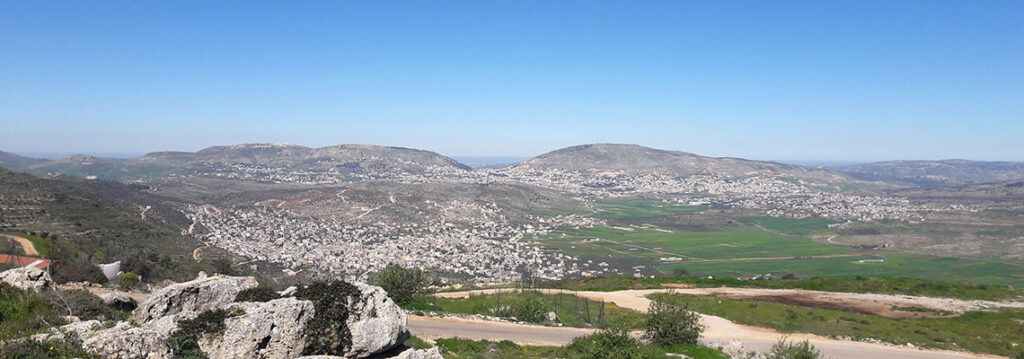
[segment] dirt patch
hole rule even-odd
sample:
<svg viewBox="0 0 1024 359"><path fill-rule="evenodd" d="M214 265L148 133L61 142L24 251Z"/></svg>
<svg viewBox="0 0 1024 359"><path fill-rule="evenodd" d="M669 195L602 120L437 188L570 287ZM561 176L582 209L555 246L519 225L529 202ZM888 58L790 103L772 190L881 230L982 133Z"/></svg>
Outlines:
<svg viewBox="0 0 1024 359"><path fill-rule="evenodd" d="M770 302L814 308L850 312L897 319L916 318L933 318L952 317L952 314L941 314L933 312L899 310L886 303L842 299L838 298L826 298L808 295L793 294L788 295L753 296L735 295L726 296L733 299Z"/></svg>
<svg viewBox="0 0 1024 359"><path fill-rule="evenodd" d="M691 288L696 287L692 284L682 283L662 283L661 285L662 287L671 288Z"/></svg>

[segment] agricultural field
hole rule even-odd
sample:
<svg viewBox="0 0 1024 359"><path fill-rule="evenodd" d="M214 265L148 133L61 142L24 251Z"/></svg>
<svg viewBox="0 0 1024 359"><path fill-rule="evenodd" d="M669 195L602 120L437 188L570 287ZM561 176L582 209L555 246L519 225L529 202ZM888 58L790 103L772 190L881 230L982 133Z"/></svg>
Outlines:
<svg viewBox="0 0 1024 359"><path fill-rule="evenodd" d="M596 201L595 206L595 213L591 214L590 217L605 219L634 219L647 218L671 215L686 214L690 214L706 210L706 207L684 206L675 205L664 203L660 200L646 199L624 199L620 200L610 200Z"/></svg>
<svg viewBox="0 0 1024 359"><path fill-rule="evenodd" d="M663 271L685 270L692 274L705 274L722 277L741 277L759 273L793 273L798 276L847 277L859 276L868 277L910 277L953 282L962 281L977 283L1024 287L1024 265L991 260L985 261L946 257L935 257L899 252L883 252L882 257L886 261L882 263L859 263L860 259L875 259L880 257L869 255L854 257L791 260L783 261L694 263L670 264L656 267Z"/></svg>
<svg viewBox="0 0 1024 359"><path fill-rule="evenodd" d="M1017 344L1024 342L1024 332L1019 324L1024 320L1024 310L1005 310L990 312L970 312L953 318L929 318L895 319L844 311L814 308L770 302L738 300L714 296L696 296L673 294L657 294L650 298L685 307L698 312L722 317L738 323L770 328L785 332L813 333L821 335L865 339L870 338L896 344L911 343L918 346L1012 356L1022 353Z"/></svg>
<svg viewBox="0 0 1024 359"><path fill-rule="evenodd" d="M974 259L918 254L902 250L882 249L868 249L832 242L838 235L828 227L835 221L819 218L782 218L742 215L726 210L673 205L656 200L631 199L627 200L608 200L595 202L596 211L591 216L606 219L608 226L567 228L537 239L537 243L551 250L596 262L607 262L629 274L629 267L641 265L650 268L645 274L685 273L721 277L748 277L769 272L778 276L789 273L799 277L911 277L951 282L962 281L976 283L1024 287L1024 264L992 259Z"/></svg>

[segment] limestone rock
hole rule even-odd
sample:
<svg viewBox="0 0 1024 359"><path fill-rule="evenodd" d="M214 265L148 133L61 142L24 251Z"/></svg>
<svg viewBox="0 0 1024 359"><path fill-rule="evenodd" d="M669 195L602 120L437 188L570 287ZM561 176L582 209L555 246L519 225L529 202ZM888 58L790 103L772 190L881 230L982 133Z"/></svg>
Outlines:
<svg viewBox="0 0 1024 359"><path fill-rule="evenodd" d="M220 307L232 303L238 292L258 286L257 281L251 277L206 276L201 273L200 277L195 280L168 286L153 293L141 302L132 315L132 321L141 324L159 318L180 313L199 312Z"/></svg>
<svg viewBox="0 0 1024 359"><path fill-rule="evenodd" d="M403 351L393 358L397 359L444 359L436 347L434 348L413 350L411 349Z"/></svg>
<svg viewBox="0 0 1024 359"><path fill-rule="evenodd" d="M290 298L282 298L263 303L255 302L235 303L224 308L230 313L243 313L225 319L225 329L222 335L204 338L199 341L200 348L212 358L251 358L255 359L292 358L300 356L306 342L303 333L304 325L315 313L312 302Z"/></svg>
<svg viewBox="0 0 1024 359"><path fill-rule="evenodd" d="M347 323L352 336L352 348L345 356L349 358L363 358L395 348L409 338L408 319L406 313L388 297L386 292L382 288L361 283L353 283L361 292L359 300L351 303L350 314Z"/></svg>
<svg viewBox="0 0 1024 359"><path fill-rule="evenodd" d="M54 287L54 283L48 272L41 269L33 267L19 267L0 272L0 280L20 289L35 291L37 292L42 290L49 289Z"/></svg>
<svg viewBox="0 0 1024 359"><path fill-rule="evenodd" d="M161 328L150 325L142 327L133 327L129 322L123 321L111 328L98 331L83 339L83 348L104 358L117 359L172 359L172 354L166 343L166 339L169 333L161 333ZM176 321L171 323L176 329ZM173 317L167 317L164 319L173 319Z"/></svg>
<svg viewBox="0 0 1024 359"><path fill-rule="evenodd" d="M111 292L103 293L98 296L104 304L113 306L116 308L124 310L132 310L136 308L138 304L135 300L123 292L115 291L117 292Z"/></svg>
<svg viewBox="0 0 1024 359"><path fill-rule="evenodd" d="M31 339L37 341L57 339L63 339L67 333L81 338L93 332L101 325L101 322L97 320L89 320L87 321L78 321L56 328L50 328L50 333L44 333L31 336Z"/></svg>

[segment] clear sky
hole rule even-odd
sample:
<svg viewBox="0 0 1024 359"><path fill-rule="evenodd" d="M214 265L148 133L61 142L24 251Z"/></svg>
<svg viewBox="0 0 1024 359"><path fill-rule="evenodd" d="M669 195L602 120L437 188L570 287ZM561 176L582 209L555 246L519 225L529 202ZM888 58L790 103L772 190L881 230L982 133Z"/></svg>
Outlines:
<svg viewBox="0 0 1024 359"><path fill-rule="evenodd" d="M207 146L253 142L295 143L308 146L365 143L423 148L449 155L528 156L575 144L598 142L632 143L709 155L795 161L847 161L960 158L991 160L1024 160L1024 1L706 1L408 1L265 1L0 1L0 150L19 152L145 152L159 150L197 150Z"/></svg>

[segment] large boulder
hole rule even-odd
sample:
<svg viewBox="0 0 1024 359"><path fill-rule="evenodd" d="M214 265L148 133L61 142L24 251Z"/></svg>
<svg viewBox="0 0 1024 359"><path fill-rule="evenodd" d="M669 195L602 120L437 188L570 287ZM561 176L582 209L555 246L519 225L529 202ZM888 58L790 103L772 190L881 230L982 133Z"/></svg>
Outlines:
<svg viewBox="0 0 1024 359"><path fill-rule="evenodd" d="M166 345L166 340L170 333L177 327L173 317L167 317L154 321L138 328L127 321L120 322L111 328L100 330L86 336L82 343L83 348L102 357L112 359L169 359L173 357L170 348Z"/></svg>
<svg viewBox="0 0 1024 359"><path fill-rule="evenodd" d="M48 272L38 268L29 266L10 269L0 273L0 280L15 287L26 290L36 291L36 292L54 287L54 283Z"/></svg>
<svg viewBox="0 0 1024 359"><path fill-rule="evenodd" d="M180 313L200 312L224 306L233 302L239 291L257 287L259 283L252 277L206 276L202 275L195 280L168 286L151 294L141 302L132 314L132 321L141 324L156 319Z"/></svg>
<svg viewBox="0 0 1024 359"><path fill-rule="evenodd" d="M222 335L205 337L199 341L200 348L211 358L295 358L301 354L305 344L303 333L305 322L315 314L313 304L308 301L291 298L282 298L263 303L251 302L231 304L225 308L229 313L238 313L225 319L225 329Z"/></svg>
<svg viewBox="0 0 1024 359"><path fill-rule="evenodd" d="M409 338L408 321L407 315L395 302L391 300L382 288L361 283L353 283L360 291L359 299L351 303L347 324L352 336L352 346L349 352L345 356L351 358L363 358L395 348Z"/></svg>

